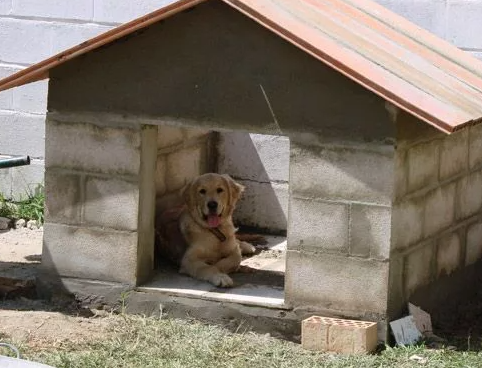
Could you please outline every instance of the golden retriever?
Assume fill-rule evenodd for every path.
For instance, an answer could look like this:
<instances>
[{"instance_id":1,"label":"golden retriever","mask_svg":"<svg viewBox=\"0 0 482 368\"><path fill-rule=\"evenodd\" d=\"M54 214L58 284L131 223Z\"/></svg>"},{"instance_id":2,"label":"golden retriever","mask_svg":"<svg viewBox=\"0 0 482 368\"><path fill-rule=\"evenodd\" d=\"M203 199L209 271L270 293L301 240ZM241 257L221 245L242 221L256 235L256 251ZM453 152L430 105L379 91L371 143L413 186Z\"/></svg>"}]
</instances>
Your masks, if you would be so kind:
<instances>
[{"instance_id":1,"label":"golden retriever","mask_svg":"<svg viewBox=\"0 0 482 368\"><path fill-rule=\"evenodd\" d=\"M182 204L174 206L172 200L167 200L169 209L159 209L156 221L156 235L157 247L161 255L180 265L179 272L186 274L198 279L207 281L218 287L233 287L233 281L228 274L237 271L242 259L242 254L251 254L255 252L255 246L237 239L235 235L236 230L233 224L232 216L235 206L245 188L227 175L208 173L198 177L182 189L181 196Z\"/></svg>"}]
</instances>

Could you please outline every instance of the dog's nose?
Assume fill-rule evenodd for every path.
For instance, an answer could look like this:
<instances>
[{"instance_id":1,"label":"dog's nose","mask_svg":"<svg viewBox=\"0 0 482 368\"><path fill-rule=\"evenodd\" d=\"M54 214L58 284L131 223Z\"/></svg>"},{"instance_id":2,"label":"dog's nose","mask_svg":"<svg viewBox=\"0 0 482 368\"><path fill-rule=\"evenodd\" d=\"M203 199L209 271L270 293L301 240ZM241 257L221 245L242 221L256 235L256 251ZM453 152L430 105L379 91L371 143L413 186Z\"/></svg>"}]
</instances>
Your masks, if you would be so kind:
<instances>
[{"instance_id":1,"label":"dog's nose","mask_svg":"<svg viewBox=\"0 0 482 368\"><path fill-rule=\"evenodd\" d=\"M212 210L216 210L218 206L218 203L215 201L209 201L207 204L208 209Z\"/></svg>"}]
</instances>

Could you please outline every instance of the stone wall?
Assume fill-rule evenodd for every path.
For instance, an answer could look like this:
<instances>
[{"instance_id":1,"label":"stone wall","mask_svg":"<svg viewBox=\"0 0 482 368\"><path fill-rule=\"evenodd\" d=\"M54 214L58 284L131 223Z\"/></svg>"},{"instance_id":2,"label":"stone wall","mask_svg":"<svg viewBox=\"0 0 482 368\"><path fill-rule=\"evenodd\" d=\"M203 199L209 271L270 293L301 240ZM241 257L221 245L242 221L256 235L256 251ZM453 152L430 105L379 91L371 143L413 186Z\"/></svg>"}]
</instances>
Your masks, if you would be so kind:
<instances>
[{"instance_id":1,"label":"stone wall","mask_svg":"<svg viewBox=\"0 0 482 368\"><path fill-rule=\"evenodd\" d=\"M407 301L418 290L423 287L474 263L482 257L482 226L481 217L482 197L480 193L482 186L482 126L474 126L448 136L402 113L399 117L397 125L399 131L398 144L395 157L397 170L392 220L392 260L398 266L393 268L393 278L402 280L400 297Z\"/></svg>"},{"instance_id":2,"label":"stone wall","mask_svg":"<svg viewBox=\"0 0 482 368\"><path fill-rule=\"evenodd\" d=\"M394 153L393 146L380 143L354 144L335 142L310 146L298 143L294 136L291 143L290 184L290 213L286 281L286 298L294 305L313 306L353 317L383 320L387 307L390 242L391 204L394 168L393 161Z\"/></svg>"},{"instance_id":3,"label":"stone wall","mask_svg":"<svg viewBox=\"0 0 482 368\"><path fill-rule=\"evenodd\" d=\"M46 130L47 141L46 152L46 212L42 267L61 277L113 281L133 285L149 278L153 268L153 224L154 220L156 147L157 127L141 125L130 127L112 121L100 123L94 121L87 123L85 119L74 120L58 114L52 114L47 117Z\"/></svg>"},{"instance_id":4,"label":"stone wall","mask_svg":"<svg viewBox=\"0 0 482 368\"><path fill-rule=\"evenodd\" d=\"M235 221L240 224L264 230L270 233L285 233L287 228L289 188L289 137L237 132L220 133L218 149L219 156L218 161L218 172L229 174L246 188L242 198L238 203L235 214Z\"/></svg>"}]
</instances>

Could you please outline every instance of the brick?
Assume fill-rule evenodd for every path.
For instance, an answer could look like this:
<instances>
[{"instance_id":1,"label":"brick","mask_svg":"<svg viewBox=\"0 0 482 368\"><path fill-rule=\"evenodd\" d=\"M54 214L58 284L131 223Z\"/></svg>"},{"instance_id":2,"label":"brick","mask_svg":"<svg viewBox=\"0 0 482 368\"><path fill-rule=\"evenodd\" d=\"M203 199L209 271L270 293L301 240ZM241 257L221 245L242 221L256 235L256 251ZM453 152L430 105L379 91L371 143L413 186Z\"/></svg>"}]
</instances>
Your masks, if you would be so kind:
<instances>
[{"instance_id":1,"label":"brick","mask_svg":"<svg viewBox=\"0 0 482 368\"><path fill-rule=\"evenodd\" d=\"M405 295L408 297L419 287L429 284L432 280L433 275L432 272L432 261L435 257L434 248L432 243L427 243L410 253L405 260Z\"/></svg>"},{"instance_id":2,"label":"brick","mask_svg":"<svg viewBox=\"0 0 482 368\"><path fill-rule=\"evenodd\" d=\"M390 204L393 192L393 153L374 152L349 148L336 149L316 147L304 147L292 142L290 157L290 190L294 193L306 197L316 196L322 199L338 200L338 199L367 202L386 205Z\"/></svg>"},{"instance_id":3,"label":"brick","mask_svg":"<svg viewBox=\"0 0 482 368\"><path fill-rule=\"evenodd\" d=\"M424 218L424 232L425 236L429 236L451 225L454 221L455 201L455 184L450 184L435 189L426 196L426 202Z\"/></svg>"},{"instance_id":4,"label":"brick","mask_svg":"<svg viewBox=\"0 0 482 368\"><path fill-rule=\"evenodd\" d=\"M52 32L52 28L48 22L28 20L24 20L5 18L0 18L0 60L5 62L29 64L41 61L51 55L51 40L53 36Z\"/></svg>"},{"instance_id":5,"label":"brick","mask_svg":"<svg viewBox=\"0 0 482 368\"><path fill-rule=\"evenodd\" d=\"M140 162L140 135L138 131L120 128L120 129L99 127L91 124L78 124L60 123L47 119L46 134L46 167L59 167L77 169L89 172L99 172L107 174L132 175L138 175Z\"/></svg>"},{"instance_id":6,"label":"brick","mask_svg":"<svg viewBox=\"0 0 482 368\"><path fill-rule=\"evenodd\" d=\"M372 206L368 206L352 204L351 208L350 231L350 254L358 256L375 258L380 259L388 259L390 251L391 227L391 209L386 207Z\"/></svg>"},{"instance_id":7,"label":"brick","mask_svg":"<svg viewBox=\"0 0 482 368\"><path fill-rule=\"evenodd\" d=\"M0 112L0 154L19 155L29 155L32 157L44 157L45 143L44 139L45 133L45 117L40 115L36 115L8 112Z\"/></svg>"},{"instance_id":8,"label":"brick","mask_svg":"<svg viewBox=\"0 0 482 368\"><path fill-rule=\"evenodd\" d=\"M183 142L184 137L182 128L167 126L160 126L158 130L158 138L157 140L158 148L161 149L168 147L177 145Z\"/></svg>"},{"instance_id":9,"label":"brick","mask_svg":"<svg viewBox=\"0 0 482 368\"><path fill-rule=\"evenodd\" d=\"M440 150L440 180L445 180L467 171L468 167L468 128L460 132L457 132L443 139Z\"/></svg>"},{"instance_id":10,"label":"brick","mask_svg":"<svg viewBox=\"0 0 482 368\"><path fill-rule=\"evenodd\" d=\"M478 49L482 48L482 41L479 36L482 32L482 25L480 21L482 14L482 2L471 0L452 0L447 3L447 40L460 48Z\"/></svg>"},{"instance_id":11,"label":"brick","mask_svg":"<svg viewBox=\"0 0 482 368\"><path fill-rule=\"evenodd\" d=\"M86 184L86 195L84 213L84 219L86 223L98 226L111 228L121 230L137 230L139 205L139 184L113 179L103 179L88 177Z\"/></svg>"},{"instance_id":12,"label":"brick","mask_svg":"<svg viewBox=\"0 0 482 368\"><path fill-rule=\"evenodd\" d=\"M156 194L157 196L161 196L166 193L166 164L165 157L163 156L158 156L156 166Z\"/></svg>"},{"instance_id":13,"label":"brick","mask_svg":"<svg viewBox=\"0 0 482 368\"><path fill-rule=\"evenodd\" d=\"M14 89L8 89L10 90L2 91L0 93L0 110L12 110L13 108L13 95ZM0 66L0 79L3 79L20 70L19 68L15 68L3 66Z\"/></svg>"},{"instance_id":14,"label":"brick","mask_svg":"<svg viewBox=\"0 0 482 368\"><path fill-rule=\"evenodd\" d=\"M449 275L459 267L460 263L460 255L461 251L460 246L460 241L459 237L457 233L452 233L438 240L437 259L437 272L438 276L445 275Z\"/></svg>"},{"instance_id":15,"label":"brick","mask_svg":"<svg viewBox=\"0 0 482 368\"><path fill-rule=\"evenodd\" d=\"M288 184L266 183L259 183L250 181L236 180L246 188L241 199L238 203L234 215L235 224L240 224L258 228L271 230L276 232L281 231L285 231L287 227L289 192Z\"/></svg>"},{"instance_id":16,"label":"brick","mask_svg":"<svg viewBox=\"0 0 482 368\"><path fill-rule=\"evenodd\" d=\"M331 308L335 307L337 311L356 311L360 316L366 313L386 313L388 289L388 275L389 267L388 263L334 254L313 254L287 250L287 267L285 277L285 298L292 306L311 305L321 308ZM362 290L369 290L369 293L359 292Z\"/></svg>"},{"instance_id":17,"label":"brick","mask_svg":"<svg viewBox=\"0 0 482 368\"><path fill-rule=\"evenodd\" d=\"M288 240L288 247L291 249L308 249L318 251L331 251L346 252L348 249L349 205L318 201L306 200L292 197L290 201L290 221L288 231L289 235Z\"/></svg>"},{"instance_id":18,"label":"brick","mask_svg":"<svg viewBox=\"0 0 482 368\"><path fill-rule=\"evenodd\" d=\"M14 89L13 92L13 109L18 111L37 114L45 114L47 109L47 97L48 81L45 80L27 84Z\"/></svg>"},{"instance_id":19,"label":"brick","mask_svg":"<svg viewBox=\"0 0 482 368\"><path fill-rule=\"evenodd\" d=\"M174 2L174 0L133 0L125 2L120 2L116 0L94 0L94 22L100 22L123 23L141 16L161 8L166 5Z\"/></svg>"},{"instance_id":20,"label":"brick","mask_svg":"<svg viewBox=\"0 0 482 368\"><path fill-rule=\"evenodd\" d=\"M54 54L60 52L66 49L77 45L87 40L105 32L106 32L114 27L101 25L89 24L56 23L51 24L53 37L50 54Z\"/></svg>"},{"instance_id":21,"label":"brick","mask_svg":"<svg viewBox=\"0 0 482 368\"><path fill-rule=\"evenodd\" d=\"M476 223L469 226L467 231L466 250L465 263L467 266L472 264L476 262L482 258L482 223Z\"/></svg>"},{"instance_id":22,"label":"brick","mask_svg":"<svg viewBox=\"0 0 482 368\"><path fill-rule=\"evenodd\" d=\"M469 127L469 165L470 169L473 169L482 166L482 124L480 124Z\"/></svg>"},{"instance_id":23,"label":"brick","mask_svg":"<svg viewBox=\"0 0 482 368\"><path fill-rule=\"evenodd\" d=\"M408 177L408 191L411 192L434 184L438 181L439 159L439 141L433 141L431 142L419 144L409 149L407 153Z\"/></svg>"},{"instance_id":24,"label":"brick","mask_svg":"<svg viewBox=\"0 0 482 368\"><path fill-rule=\"evenodd\" d=\"M193 147L180 150L167 155L166 162L166 189L170 192L181 188L197 176L203 173L203 147Z\"/></svg>"},{"instance_id":25,"label":"brick","mask_svg":"<svg viewBox=\"0 0 482 368\"><path fill-rule=\"evenodd\" d=\"M34 194L43 186L44 180L44 160L31 160L31 165L25 166L15 167L11 169L12 179L12 196L16 199L25 198L29 195Z\"/></svg>"},{"instance_id":26,"label":"brick","mask_svg":"<svg viewBox=\"0 0 482 368\"><path fill-rule=\"evenodd\" d=\"M227 133L221 133L219 149L219 156L218 163L220 172L228 173L234 177L242 179L268 183L271 181L289 181L290 150L290 143L288 137L246 133L242 132L229 132Z\"/></svg>"},{"instance_id":27,"label":"brick","mask_svg":"<svg viewBox=\"0 0 482 368\"><path fill-rule=\"evenodd\" d=\"M51 170L47 170L45 177L45 218L47 222L70 224L80 224L81 208L82 178L78 175L68 174Z\"/></svg>"},{"instance_id":28,"label":"brick","mask_svg":"<svg viewBox=\"0 0 482 368\"><path fill-rule=\"evenodd\" d=\"M73 2L62 0L44 0L41 2L34 0L13 0L12 14L16 15L27 16L51 18L84 20L91 20L93 16L93 0L77 0Z\"/></svg>"},{"instance_id":29,"label":"brick","mask_svg":"<svg viewBox=\"0 0 482 368\"><path fill-rule=\"evenodd\" d=\"M369 353L375 350L378 342L377 331L377 322L358 321L336 318L332 318L313 316L302 321L302 347L309 350L351 354Z\"/></svg>"},{"instance_id":30,"label":"brick","mask_svg":"<svg viewBox=\"0 0 482 368\"><path fill-rule=\"evenodd\" d=\"M445 7L445 0L395 0L376 0L379 4L384 6L428 31L437 35L444 39L446 32Z\"/></svg>"},{"instance_id":31,"label":"brick","mask_svg":"<svg viewBox=\"0 0 482 368\"><path fill-rule=\"evenodd\" d=\"M482 171L477 171L463 178L457 182L457 189L456 213L457 219L461 219L469 217L479 212L482 207L482 197L481 193L482 183Z\"/></svg>"},{"instance_id":32,"label":"brick","mask_svg":"<svg viewBox=\"0 0 482 368\"><path fill-rule=\"evenodd\" d=\"M392 209L392 243L394 249L400 249L408 247L410 245L414 244L422 238L423 234L424 204L422 199L418 198L413 200L400 202L395 204ZM406 230L410 228L410 232Z\"/></svg>"},{"instance_id":33,"label":"brick","mask_svg":"<svg viewBox=\"0 0 482 368\"><path fill-rule=\"evenodd\" d=\"M44 242L42 254L42 267L58 276L81 278L94 280L120 282L134 285L136 282L137 232L130 232L114 231L105 229L81 227L44 223Z\"/></svg>"}]
</instances>

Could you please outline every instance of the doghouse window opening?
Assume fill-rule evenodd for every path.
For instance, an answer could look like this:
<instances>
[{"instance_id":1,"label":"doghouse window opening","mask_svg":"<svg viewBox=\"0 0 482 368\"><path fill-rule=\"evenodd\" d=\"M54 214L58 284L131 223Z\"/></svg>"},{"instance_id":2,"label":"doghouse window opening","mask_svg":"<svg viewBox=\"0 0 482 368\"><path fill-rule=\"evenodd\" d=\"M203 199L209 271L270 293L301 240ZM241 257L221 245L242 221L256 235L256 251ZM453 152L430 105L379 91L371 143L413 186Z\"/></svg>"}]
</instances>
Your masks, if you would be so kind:
<instances>
[{"instance_id":1,"label":"doghouse window opening","mask_svg":"<svg viewBox=\"0 0 482 368\"><path fill-rule=\"evenodd\" d=\"M287 137L256 134L241 132L221 132L190 128L159 126L158 135L158 156L156 174L157 199L161 201L178 190L193 178L207 172L216 172L229 175L246 188L233 216L240 233L252 235L262 235L266 241L263 245L255 243L257 250L253 256L243 256L240 271L230 275L236 285L232 288L218 288L211 284L178 273L178 268L158 256L155 260L156 269L153 280L138 289L148 291L158 291L172 295L201 297L207 299L277 307L284 305L284 277L286 265L286 236L289 187L289 141Z\"/></svg>"}]
</instances>

